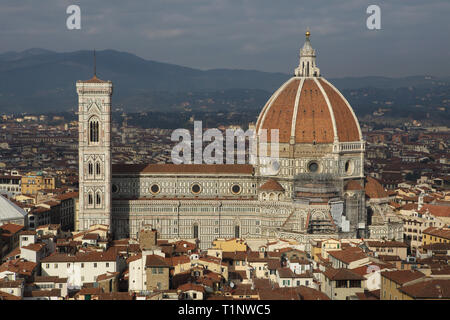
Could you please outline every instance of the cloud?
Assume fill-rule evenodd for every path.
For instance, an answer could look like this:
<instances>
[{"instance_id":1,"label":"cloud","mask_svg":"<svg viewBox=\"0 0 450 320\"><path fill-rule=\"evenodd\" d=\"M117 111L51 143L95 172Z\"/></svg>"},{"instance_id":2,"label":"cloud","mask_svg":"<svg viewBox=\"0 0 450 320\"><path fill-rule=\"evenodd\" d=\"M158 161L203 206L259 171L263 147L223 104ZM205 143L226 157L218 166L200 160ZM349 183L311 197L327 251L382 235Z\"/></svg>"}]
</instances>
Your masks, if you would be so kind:
<instances>
[{"instance_id":1,"label":"cloud","mask_svg":"<svg viewBox=\"0 0 450 320\"><path fill-rule=\"evenodd\" d=\"M210 68L240 68L291 73L297 62L299 49L303 43L305 29L310 26L312 44L317 49L319 67L328 76L381 75L394 76L432 73L438 75L450 75L450 65L448 61L450 25L447 18L450 14L450 3L446 0L395 0L380 2L382 14L382 31L369 31L366 27L366 6L374 4L372 0L328 1L324 0L309 1L289 0L278 1L268 0L136 0L125 2L121 0L95 1L87 0L39 0L39 7L34 0L2 0L0 7L0 18L3 27L0 31L0 51L21 50L33 47L43 47L58 51L66 51L92 48L128 51L145 58L205 69ZM77 4L81 7L82 21L82 31L68 31L65 26L67 15L65 11L69 4ZM430 56L428 64L423 63L424 56Z\"/></svg>"},{"instance_id":2,"label":"cloud","mask_svg":"<svg viewBox=\"0 0 450 320\"><path fill-rule=\"evenodd\" d=\"M149 39L151 40L156 39L168 39L176 37L183 35L185 31L181 29L163 29L159 30L148 30L144 32L145 36Z\"/></svg>"}]
</instances>

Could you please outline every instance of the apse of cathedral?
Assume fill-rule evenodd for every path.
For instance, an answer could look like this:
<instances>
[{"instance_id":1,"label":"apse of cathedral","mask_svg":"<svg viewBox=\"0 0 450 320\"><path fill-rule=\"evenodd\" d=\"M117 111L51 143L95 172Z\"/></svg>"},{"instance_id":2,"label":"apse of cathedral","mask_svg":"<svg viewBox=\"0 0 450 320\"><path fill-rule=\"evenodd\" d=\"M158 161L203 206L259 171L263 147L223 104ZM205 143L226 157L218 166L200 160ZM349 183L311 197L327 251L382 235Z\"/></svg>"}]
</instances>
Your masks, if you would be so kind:
<instances>
[{"instance_id":1,"label":"apse of cathedral","mask_svg":"<svg viewBox=\"0 0 450 320\"><path fill-rule=\"evenodd\" d=\"M311 47L309 30L300 53L299 64L294 73L270 98L260 112L256 125L257 136L264 129L278 129L279 163L275 172L264 171L258 157L255 165L245 164L157 164L141 165L125 164L111 165L111 98L113 89L111 81L100 80L96 75L90 80L76 82L79 99L79 178L80 183L79 226L83 230L94 224L107 224L114 238L136 237L145 224L158 230L160 239L198 239L201 249L209 248L216 238L292 238L307 245L311 239L368 237L369 233L365 193L364 160L365 146L358 121L352 108L342 94L322 76L316 62L316 51ZM382 236L384 228L389 228L382 219L377 228ZM269 133L267 144L272 141Z\"/></svg>"}]
</instances>

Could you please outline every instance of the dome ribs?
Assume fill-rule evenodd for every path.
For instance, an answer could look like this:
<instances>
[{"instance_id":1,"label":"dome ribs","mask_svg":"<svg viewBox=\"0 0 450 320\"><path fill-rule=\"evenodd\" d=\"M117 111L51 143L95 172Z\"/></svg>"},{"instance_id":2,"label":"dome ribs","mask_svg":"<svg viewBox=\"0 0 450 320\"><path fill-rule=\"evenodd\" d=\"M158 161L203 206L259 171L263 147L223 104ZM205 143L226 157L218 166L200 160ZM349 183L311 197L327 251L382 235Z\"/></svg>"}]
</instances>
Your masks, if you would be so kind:
<instances>
[{"instance_id":1,"label":"dome ribs","mask_svg":"<svg viewBox=\"0 0 450 320\"><path fill-rule=\"evenodd\" d=\"M324 98L321 94L318 94L318 87L313 80L305 79L300 98L296 122L295 139L295 143L313 143L314 141L317 143L333 143L333 136L329 134L327 136L327 132L333 132L333 126L326 102Z\"/></svg>"},{"instance_id":2,"label":"dome ribs","mask_svg":"<svg viewBox=\"0 0 450 320\"><path fill-rule=\"evenodd\" d=\"M340 142L345 142L360 141L360 136L358 126L355 120L355 118L352 112L347 105L347 104L337 91L337 90L322 79L318 80L325 91L327 95L333 110L337 129L338 138Z\"/></svg>"},{"instance_id":3,"label":"dome ribs","mask_svg":"<svg viewBox=\"0 0 450 320\"><path fill-rule=\"evenodd\" d=\"M295 143L318 144L332 144L336 139L340 142L352 142L361 140L361 134L358 122L354 113L349 104L336 88L323 78L309 78L297 77L289 80L271 97L261 113L256 126L257 130L266 129L268 142L271 142L271 129L279 129L279 143L289 143L292 137Z\"/></svg>"},{"instance_id":4,"label":"dome ribs","mask_svg":"<svg viewBox=\"0 0 450 320\"><path fill-rule=\"evenodd\" d=\"M298 87L301 81L296 79L289 83L272 103L261 126L262 129L268 129L267 136L268 141L271 141L271 129L279 129L279 143L288 143L290 138L294 105Z\"/></svg>"}]
</instances>

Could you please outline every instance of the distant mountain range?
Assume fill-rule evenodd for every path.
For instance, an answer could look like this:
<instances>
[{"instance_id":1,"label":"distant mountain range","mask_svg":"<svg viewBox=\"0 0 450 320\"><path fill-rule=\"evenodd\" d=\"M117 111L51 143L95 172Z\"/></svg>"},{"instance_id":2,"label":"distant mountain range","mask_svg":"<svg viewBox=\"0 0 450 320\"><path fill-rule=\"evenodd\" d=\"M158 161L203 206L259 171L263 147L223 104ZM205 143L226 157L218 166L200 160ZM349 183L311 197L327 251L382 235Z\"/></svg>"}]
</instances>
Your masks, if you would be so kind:
<instances>
[{"instance_id":1,"label":"distant mountain range","mask_svg":"<svg viewBox=\"0 0 450 320\"><path fill-rule=\"evenodd\" d=\"M280 73L263 72L252 70L240 70L222 69L200 70L182 66L143 59L133 54L111 50L97 51L97 74L101 79L114 81L114 105L122 105L125 109L159 111L156 102L165 91L170 95L182 93L205 91L221 91L234 89L266 91L268 96L284 82L291 75ZM75 89L75 81L89 79L93 72L93 51L80 51L59 53L43 49L34 48L19 52L8 52L0 54L0 112L25 112L32 113L76 109L77 100ZM450 78L438 78L422 76L399 78L375 77L361 77L329 79L340 90L370 87L379 88L390 88L431 86L440 81L448 82Z\"/></svg>"}]
</instances>

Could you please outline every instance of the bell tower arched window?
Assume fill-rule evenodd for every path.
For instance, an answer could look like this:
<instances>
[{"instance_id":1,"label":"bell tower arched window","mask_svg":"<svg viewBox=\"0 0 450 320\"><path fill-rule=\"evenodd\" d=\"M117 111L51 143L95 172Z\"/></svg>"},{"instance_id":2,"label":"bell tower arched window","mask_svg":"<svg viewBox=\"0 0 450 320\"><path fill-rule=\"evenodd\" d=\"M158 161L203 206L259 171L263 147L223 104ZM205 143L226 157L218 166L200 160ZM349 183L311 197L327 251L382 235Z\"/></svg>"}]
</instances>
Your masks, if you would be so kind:
<instances>
[{"instance_id":1,"label":"bell tower arched window","mask_svg":"<svg viewBox=\"0 0 450 320\"><path fill-rule=\"evenodd\" d=\"M101 166L99 162L97 162L96 165L96 175L100 175L101 173Z\"/></svg>"},{"instance_id":2,"label":"bell tower arched window","mask_svg":"<svg viewBox=\"0 0 450 320\"><path fill-rule=\"evenodd\" d=\"M98 118L94 117L92 117L89 122L89 142L91 143L95 143L99 142L99 122Z\"/></svg>"},{"instance_id":3,"label":"bell tower arched window","mask_svg":"<svg viewBox=\"0 0 450 320\"><path fill-rule=\"evenodd\" d=\"M91 205L93 204L93 197L92 193L89 193L88 196L88 204Z\"/></svg>"},{"instance_id":4,"label":"bell tower arched window","mask_svg":"<svg viewBox=\"0 0 450 320\"><path fill-rule=\"evenodd\" d=\"M101 205L101 195L100 193L96 193L96 205Z\"/></svg>"},{"instance_id":5,"label":"bell tower arched window","mask_svg":"<svg viewBox=\"0 0 450 320\"><path fill-rule=\"evenodd\" d=\"M89 162L88 165L88 173L89 175L93 175L93 166L92 162Z\"/></svg>"}]
</instances>

